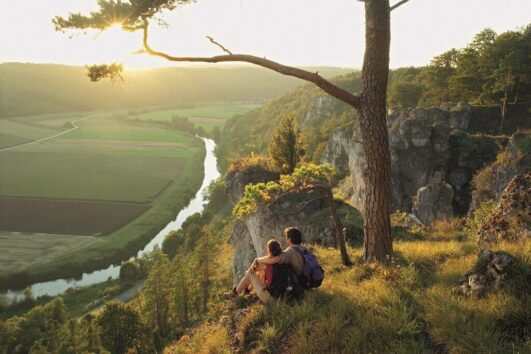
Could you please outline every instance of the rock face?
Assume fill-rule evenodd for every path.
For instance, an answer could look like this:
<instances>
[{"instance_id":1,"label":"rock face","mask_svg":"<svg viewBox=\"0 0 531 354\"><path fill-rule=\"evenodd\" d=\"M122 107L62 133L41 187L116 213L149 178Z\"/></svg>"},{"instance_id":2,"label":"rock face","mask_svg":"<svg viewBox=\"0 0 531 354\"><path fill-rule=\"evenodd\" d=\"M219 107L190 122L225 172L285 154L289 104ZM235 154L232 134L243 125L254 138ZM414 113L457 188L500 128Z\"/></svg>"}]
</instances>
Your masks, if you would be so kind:
<instances>
[{"instance_id":1,"label":"rock face","mask_svg":"<svg viewBox=\"0 0 531 354\"><path fill-rule=\"evenodd\" d=\"M302 231L304 243L318 243L328 246L335 246L334 226L332 222L328 200L322 192L313 192L289 193L268 205L259 206L256 212L247 216L244 220L235 220L231 238L231 242L235 250L235 255L233 259L233 276L236 282L242 277L254 258L264 256L266 252L266 244L269 239L275 238L285 247L283 232L285 228L293 226L297 227ZM261 167L254 166L251 168L237 169L229 172L226 179L226 189L230 199L234 204L243 196L245 185L249 183L263 182L276 179L274 174ZM355 226L346 224L347 234L352 235L356 234ZM353 208L343 204L340 209Z\"/></svg>"},{"instance_id":2,"label":"rock face","mask_svg":"<svg viewBox=\"0 0 531 354\"><path fill-rule=\"evenodd\" d=\"M496 252L489 250L482 250L478 256L478 260L474 268L468 272L460 280L456 292L462 295L472 297L481 297L493 291L500 289L511 274L517 261L509 254L501 252Z\"/></svg>"},{"instance_id":3,"label":"rock face","mask_svg":"<svg viewBox=\"0 0 531 354\"><path fill-rule=\"evenodd\" d=\"M477 240L480 245L495 243L502 240L513 241L519 240L531 237L531 171L526 174L516 175L507 186L500 199L499 203L495 209L481 224L477 234Z\"/></svg>"},{"instance_id":4,"label":"rock face","mask_svg":"<svg viewBox=\"0 0 531 354\"><path fill-rule=\"evenodd\" d=\"M466 104L461 104L450 110L437 108L421 108L406 112L393 112L388 119L390 150L391 154L392 190L391 211L398 210L409 212L413 206L413 197L418 194L417 199L422 202L415 209L423 216L416 214L424 222L430 222L437 217L449 217L455 214L465 214L470 202L470 181L475 171L495 158L498 147L489 137L489 144L480 141L464 132L469 126L473 108ZM357 124L353 123L337 130L329 140L320 162L328 162L340 170L348 169L350 173L350 201L356 208L363 210L365 156L361 143L361 135ZM434 203L428 207L427 203Z\"/></svg>"},{"instance_id":5,"label":"rock face","mask_svg":"<svg viewBox=\"0 0 531 354\"><path fill-rule=\"evenodd\" d=\"M323 117L327 117L333 114L340 108L340 104L336 99L331 96L327 95L317 96L312 99L309 105L308 110L306 114L303 118L301 124L301 130L306 130L310 128L315 120L321 120Z\"/></svg>"}]
</instances>

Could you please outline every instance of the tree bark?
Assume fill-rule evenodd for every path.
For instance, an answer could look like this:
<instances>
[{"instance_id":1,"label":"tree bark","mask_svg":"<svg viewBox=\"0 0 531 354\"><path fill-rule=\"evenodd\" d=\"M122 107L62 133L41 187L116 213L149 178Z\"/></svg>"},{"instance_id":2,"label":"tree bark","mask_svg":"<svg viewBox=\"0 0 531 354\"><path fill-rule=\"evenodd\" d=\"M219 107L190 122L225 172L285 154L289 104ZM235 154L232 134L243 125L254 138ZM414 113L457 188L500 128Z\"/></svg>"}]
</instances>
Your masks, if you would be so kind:
<instances>
[{"instance_id":1,"label":"tree bark","mask_svg":"<svg viewBox=\"0 0 531 354\"><path fill-rule=\"evenodd\" d=\"M386 96L389 66L390 30L390 9L388 0L366 0L365 5L366 16L365 51L361 80L361 104L358 110L360 127L364 150L366 157L366 168L363 174L366 190L364 202L364 257L365 261L381 260L392 253L392 240L390 230L390 196L391 190L389 141L386 120Z\"/></svg>"}]
</instances>

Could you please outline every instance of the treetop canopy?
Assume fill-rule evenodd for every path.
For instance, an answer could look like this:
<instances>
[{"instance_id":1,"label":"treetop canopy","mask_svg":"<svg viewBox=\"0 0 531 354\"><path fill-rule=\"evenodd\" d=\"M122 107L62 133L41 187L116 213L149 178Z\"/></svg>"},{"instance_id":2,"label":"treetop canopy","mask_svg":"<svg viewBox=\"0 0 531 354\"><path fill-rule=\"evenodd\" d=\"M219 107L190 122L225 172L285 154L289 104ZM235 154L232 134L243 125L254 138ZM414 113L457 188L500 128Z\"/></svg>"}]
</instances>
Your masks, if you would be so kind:
<instances>
[{"instance_id":1,"label":"treetop canopy","mask_svg":"<svg viewBox=\"0 0 531 354\"><path fill-rule=\"evenodd\" d=\"M83 30L88 29L104 30L114 25L119 24L124 30L131 31L135 31L141 29L147 24L147 20L154 18L160 23L164 23L160 18L155 18L165 10L171 11L178 6L193 2L195 0L129 0L125 1L119 0L98 0L99 9L90 13L89 15L84 15L80 13L70 13L67 17L57 16L53 18L53 23L57 31L64 31L70 29L79 29Z\"/></svg>"}]
</instances>

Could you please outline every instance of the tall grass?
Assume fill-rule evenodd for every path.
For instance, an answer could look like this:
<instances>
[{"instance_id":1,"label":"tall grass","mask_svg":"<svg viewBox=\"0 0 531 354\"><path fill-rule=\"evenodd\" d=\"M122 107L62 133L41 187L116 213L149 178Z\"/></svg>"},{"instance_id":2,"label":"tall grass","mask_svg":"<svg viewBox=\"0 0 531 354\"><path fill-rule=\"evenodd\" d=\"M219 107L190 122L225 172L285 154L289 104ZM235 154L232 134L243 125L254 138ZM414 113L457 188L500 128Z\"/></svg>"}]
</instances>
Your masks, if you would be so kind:
<instances>
[{"instance_id":1,"label":"tall grass","mask_svg":"<svg viewBox=\"0 0 531 354\"><path fill-rule=\"evenodd\" d=\"M531 316L529 290L523 284L529 277L531 266L531 241L520 244L499 244L499 248L508 251L518 259L520 277L516 276L501 290L480 299L470 299L454 294L456 283L476 262L477 247L462 229L460 221L451 220L433 224L426 232L424 240L404 241L395 244L395 255L383 264L369 264L359 263L349 268L342 266L336 250L331 248L315 247L315 252L326 272L325 280L319 289L309 292L299 304L276 303L266 306L255 304L245 310L238 319L234 335L240 339L231 347L233 351L261 353L493 353L530 353L529 320ZM349 248L351 259L357 259L361 254L362 248ZM207 352L203 346L197 352Z\"/></svg>"}]
</instances>

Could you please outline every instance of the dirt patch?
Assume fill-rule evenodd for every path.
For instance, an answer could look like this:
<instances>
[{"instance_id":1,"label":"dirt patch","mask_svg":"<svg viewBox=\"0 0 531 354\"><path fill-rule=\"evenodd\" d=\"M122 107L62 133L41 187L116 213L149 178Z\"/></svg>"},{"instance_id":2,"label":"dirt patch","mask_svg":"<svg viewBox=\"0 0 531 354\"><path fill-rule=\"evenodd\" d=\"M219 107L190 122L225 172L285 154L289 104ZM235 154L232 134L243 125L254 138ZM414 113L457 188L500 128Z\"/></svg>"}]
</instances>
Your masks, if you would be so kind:
<instances>
[{"instance_id":1,"label":"dirt patch","mask_svg":"<svg viewBox=\"0 0 531 354\"><path fill-rule=\"evenodd\" d=\"M14 232L59 234L68 235L106 235L129 223L147 210L150 206L145 204L121 203L60 200L44 199L0 198L0 230Z\"/></svg>"}]
</instances>

